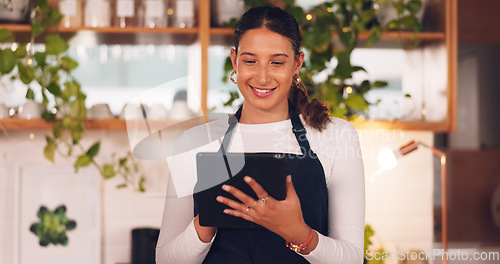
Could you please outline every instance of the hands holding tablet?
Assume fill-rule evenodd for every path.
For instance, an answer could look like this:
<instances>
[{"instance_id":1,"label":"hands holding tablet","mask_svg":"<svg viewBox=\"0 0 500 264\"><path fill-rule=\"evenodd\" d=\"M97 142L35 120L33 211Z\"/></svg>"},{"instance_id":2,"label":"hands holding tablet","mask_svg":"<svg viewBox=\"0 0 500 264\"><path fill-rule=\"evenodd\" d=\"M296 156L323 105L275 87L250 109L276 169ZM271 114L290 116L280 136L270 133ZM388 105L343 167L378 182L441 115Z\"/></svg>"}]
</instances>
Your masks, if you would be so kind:
<instances>
[{"instance_id":1,"label":"hands holding tablet","mask_svg":"<svg viewBox=\"0 0 500 264\"><path fill-rule=\"evenodd\" d=\"M244 179L260 199L256 200L233 186L223 185L222 188L244 203L241 203L222 196L217 196L218 201L228 206L233 209L225 209L224 213L245 219L260 225L279 235L287 241L294 244L301 244L308 239L311 233L311 229L304 221L299 199L296 193L291 178L289 174L286 179L286 200L279 201L270 196L262 186L250 177L246 176ZM313 232L313 237L309 247L300 253L307 254L316 247L318 240L317 232Z\"/></svg>"}]
</instances>

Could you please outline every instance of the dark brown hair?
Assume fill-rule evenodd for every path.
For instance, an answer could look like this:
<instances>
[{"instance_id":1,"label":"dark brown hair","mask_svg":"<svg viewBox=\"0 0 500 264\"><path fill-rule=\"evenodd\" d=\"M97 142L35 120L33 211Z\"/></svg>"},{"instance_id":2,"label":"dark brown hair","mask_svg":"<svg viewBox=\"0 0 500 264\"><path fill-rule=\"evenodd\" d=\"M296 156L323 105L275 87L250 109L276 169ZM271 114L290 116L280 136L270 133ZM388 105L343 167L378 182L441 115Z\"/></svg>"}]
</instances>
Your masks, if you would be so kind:
<instances>
[{"instance_id":1,"label":"dark brown hair","mask_svg":"<svg viewBox=\"0 0 500 264\"><path fill-rule=\"evenodd\" d=\"M235 27L234 42L235 50L238 50L240 39L245 32L252 29L256 29L264 27L289 39L292 45L295 55L299 57L302 38L298 24L293 16L280 8L267 6L258 6L250 9L245 13ZM306 123L312 127L321 131L326 125L330 121L329 116L329 108L327 104L317 99L310 101L308 95L306 87L302 82L298 83L293 81L292 86L288 95L288 98L298 113L302 115Z\"/></svg>"}]
</instances>

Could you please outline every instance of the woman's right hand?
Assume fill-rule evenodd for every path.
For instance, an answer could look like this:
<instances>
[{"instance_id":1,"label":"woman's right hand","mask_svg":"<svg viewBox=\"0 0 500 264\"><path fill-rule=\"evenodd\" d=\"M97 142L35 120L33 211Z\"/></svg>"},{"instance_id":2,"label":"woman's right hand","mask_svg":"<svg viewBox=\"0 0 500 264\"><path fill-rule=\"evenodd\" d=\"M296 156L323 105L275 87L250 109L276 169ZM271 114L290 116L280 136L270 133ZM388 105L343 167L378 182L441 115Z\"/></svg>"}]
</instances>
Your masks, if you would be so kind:
<instances>
[{"instance_id":1,"label":"woman's right hand","mask_svg":"<svg viewBox=\"0 0 500 264\"><path fill-rule=\"evenodd\" d=\"M216 231L216 227L211 227L201 226L199 223L199 215L197 215L194 220L194 225L197 233L200 240L201 241L205 243L209 243L212 239L214 236Z\"/></svg>"}]
</instances>

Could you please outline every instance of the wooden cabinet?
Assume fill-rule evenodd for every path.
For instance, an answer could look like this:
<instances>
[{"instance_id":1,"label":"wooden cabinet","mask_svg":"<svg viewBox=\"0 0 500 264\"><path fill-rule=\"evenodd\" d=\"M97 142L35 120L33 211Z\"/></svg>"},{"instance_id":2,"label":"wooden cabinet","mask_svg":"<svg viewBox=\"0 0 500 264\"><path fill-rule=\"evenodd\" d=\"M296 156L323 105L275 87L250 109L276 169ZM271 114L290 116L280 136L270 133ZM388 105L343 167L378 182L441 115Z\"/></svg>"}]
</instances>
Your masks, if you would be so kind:
<instances>
[{"instance_id":1,"label":"wooden cabinet","mask_svg":"<svg viewBox=\"0 0 500 264\"><path fill-rule=\"evenodd\" d=\"M447 77L446 89L447 107L446 120L437 122L421 121L390 121L370 120L355 122L355 126L362 129L371 128L415 130L424 130L438 132L454 131L456 124L457 49L457 0L428 0L428 6L424 25L427 31L419 34L423 47L437 43L446 45L447 69ZM198 0L198 20L197 27L188 29L170 28L161 28L157 29L139 28L59 28L55 29L65 35L70 35L83 30L90 30L98 33L101 43L120 43L133 44L136 35L149 34L160 36L168 35L173 42L185 44L199 43L201 51L200 63L201 83L200 91L201 97L201 107L205 112L207 108L207 102L209 73L208 52L210 45L223 43L231 45L233 30L228 28L211 28L210 23L210 1L204 0ZM12 130L47 129L51 127L42 120L20 120L13 118L0 120L0 128ZM88 121L87 125L91 129L126 129L125 120ZM30 29L29 25L0 25L0 28L8 28L14 32L18 41L29 34ZM399 36L398 32L389 32L383 34L381 42L385 45L394 46ZM411 34L403 32L401 38L410 38ZM366 38L366 34L362 34L360 38Z\"/></svg>"}]
</instances>

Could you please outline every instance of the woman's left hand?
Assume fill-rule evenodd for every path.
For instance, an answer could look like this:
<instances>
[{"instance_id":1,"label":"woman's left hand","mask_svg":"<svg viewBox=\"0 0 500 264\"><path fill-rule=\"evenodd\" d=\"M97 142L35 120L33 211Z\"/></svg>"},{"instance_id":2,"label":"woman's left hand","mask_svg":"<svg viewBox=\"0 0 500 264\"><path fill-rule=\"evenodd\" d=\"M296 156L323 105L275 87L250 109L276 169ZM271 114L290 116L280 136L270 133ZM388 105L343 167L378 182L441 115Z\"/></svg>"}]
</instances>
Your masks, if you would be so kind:
<instances>
[{"instance_id":1,"label":"woman's left hand","mask_svg":"<svg viewBox=\"0 0 500 264\"><path fill-rule=\"evenodd\" d=\"M218 201L228 206L233 209L225 209L224 213L245 219L260 225L281 236L287 241L299 244L305 241L309 235L310 229L305 223L303 216L299 199L295 191L290 174L286 179L286 199L281 201L275 199L268 195L264 188L253 179L247 175L244 179L258 196L258 201L233 186L225 185L222 188L244 203L241 203L225 197L220 196L216 197Z\"/></svg>"}]
</instances>

